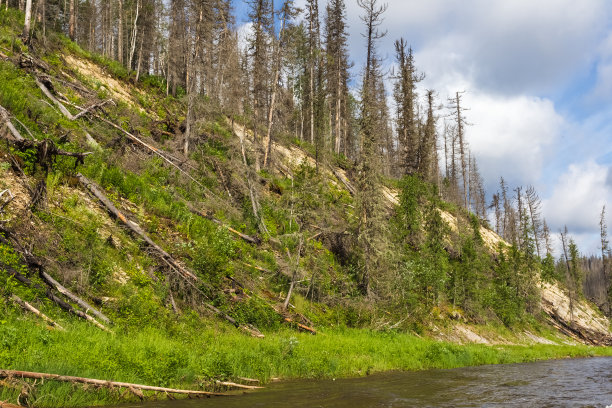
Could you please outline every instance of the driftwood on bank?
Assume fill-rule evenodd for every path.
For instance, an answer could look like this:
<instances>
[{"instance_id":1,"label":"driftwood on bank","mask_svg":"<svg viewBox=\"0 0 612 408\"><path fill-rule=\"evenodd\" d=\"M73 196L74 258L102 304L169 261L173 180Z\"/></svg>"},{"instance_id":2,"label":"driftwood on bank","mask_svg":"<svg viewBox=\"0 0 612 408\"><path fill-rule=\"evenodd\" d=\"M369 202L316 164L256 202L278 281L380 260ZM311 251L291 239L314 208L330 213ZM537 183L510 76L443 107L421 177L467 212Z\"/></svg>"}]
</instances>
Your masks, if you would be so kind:
<instances>
[{"instance_id":1,"label":"driftwood on bank","mask_svg":"<svg viewBox=\"0 0 612 408\"><path fill-rule=\"evenodd\" d=\"M101 387L111 388L126 388L129 390L148 391L161 392L169 394L180 394L194 396L223 396L228 394L217 393L204 391L176 389L170 388L152 386L121 382L110 381L72 376L67 376L55 374L32 372L13 370L0 370L0 378L17 378L24 379L47 380L75 383L89 384Z\"/></svg>"},{"instance_id":2,"label":"driftwood on bank","mask_svg":"<svg viewBox=\"0 0 612 408\"><path fill-rule=\"evenodd\" d=\"M250 385L238 384L238 383L223 381L216 381L216 384L226 387L232 388L247 389L247 390L260 389L264 388L265 387Z\"/></svg>"},{"instance_id":3,"label":"driftwood on bank","mask_svg":"<svg viewBox=\"0 0 612 408\"><path fill-rule=\"evenodd\" d=\"M17 304L25 310L30 312L40 317L51 326L55 327L60 330L64 330L64 328L56 322L41 312L33 306L27 302L18 297L17 295L13 294L10 299Z\"/></svg>"},{"instance_id":4,"label":"driftwood on bank","mask_svg":"<svg viewBox=\"0 0 612 408\"><path fill-rule=\"evenodd\" d=\"M145 241L148 245L156 251L164 262L174 270L188 283L201 294L207 297L198 287L197 284L204 284L204 282L196 276L193 272L182 266L168 253L158 245L136 224L128 220L100 190L97 185L79 173L77 177L82 185L88 189L104 206L113 217L119 220L135 234ZM242 326L233 318L217 308L207 303L203 303L204 306L236 327L241 329L256 337L264 337L262 333L256 328L252 326Z\"/></svg>"}]
</instances>

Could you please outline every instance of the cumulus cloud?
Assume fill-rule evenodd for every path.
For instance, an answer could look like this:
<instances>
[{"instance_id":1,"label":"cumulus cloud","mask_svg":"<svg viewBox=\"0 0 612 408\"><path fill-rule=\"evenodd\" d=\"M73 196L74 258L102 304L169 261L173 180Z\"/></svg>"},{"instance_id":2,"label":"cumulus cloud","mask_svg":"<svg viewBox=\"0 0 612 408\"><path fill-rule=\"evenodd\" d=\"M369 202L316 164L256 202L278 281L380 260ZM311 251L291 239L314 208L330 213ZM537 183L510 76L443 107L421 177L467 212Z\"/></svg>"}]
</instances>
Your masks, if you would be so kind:
<instances>
[{"instance_id":1,"label":"cumulus cloud","mask_svg":"<svg viewBox=\"0 0 612 408\"><path fill-rule=\"evenodd\" d=\"M598 164L593 161L588 161L582 163L570 165L567 169L559 178L556 183L551 196L543 201L543 209L547 219L553 230L560 228L565 224L573 234L581 234L585 233L597 237L599 215L604 204L612 202L612 189L608 182L611 168L607 166Z\"/></svg>"},{"instance_id":2,"label":"cumulus cloud","mask_svg":"<svg viewBox=\"0 0 612 408\"><path fill-rule=\"evenodd\" d=\"M471 0L458 1L438 0L387 0L388 6L383 27L389 32L384 41L380 43L380 56L393 58L393 40L403 37L417 50L428 50L440 56L436 66L459 72L465 77L472 77L478 87L499 93L515 94L526 91L546 92L557 87L559 81L565 80L578 70L587 66L595 57L593 43L597 43L606 29L607 17L611 14L606 0L589 0L577 2L573 0L515 0L511 1ZM348 14L351 54L359 65L363 52L364 40L361 35L363 28L359 16L362 10L348 1ZM435 67L427 66L425 71L432 74Z\"/></svg>"},{"instance_id":3,"label":"cumulus cloud","mask_svg":"<svg viewBox=\"0 0 612 408\"><path fill-rule=\"evenodd\" d=\"M465 97L466 106L471 109L466 114L472 124L466 131L471 150L477 158L489 192L497 185L501 175L512 185L536 184L540 177L543 169L553 152L552 146L558 139L565 124L563 118L556 112L553 103L549 100L530 96L498 97L479 93L469 94Z\"/></svg>"}]
</instances>

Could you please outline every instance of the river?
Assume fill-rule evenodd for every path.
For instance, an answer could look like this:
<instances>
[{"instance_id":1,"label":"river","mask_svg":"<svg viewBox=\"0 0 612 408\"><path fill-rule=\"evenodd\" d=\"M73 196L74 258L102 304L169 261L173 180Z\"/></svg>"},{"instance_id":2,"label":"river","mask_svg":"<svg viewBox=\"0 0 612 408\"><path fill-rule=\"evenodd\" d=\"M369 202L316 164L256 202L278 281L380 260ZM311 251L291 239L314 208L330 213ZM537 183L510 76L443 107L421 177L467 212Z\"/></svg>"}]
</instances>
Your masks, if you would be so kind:
<instances>
[{"instance_id":1,"label":"river","mask_svg":"<svg viewBox=\"0 0 612 408\"><path fill-rule=\"evenodd\" d=\"M382 407L601 407L612 406L612 357L554 360L533 363L471 367L447 370L433 370L414 372L392 372L376 374L360 378L329 380L288 381L270 384L265 389L241 395L197 400L163 401L122 407L162 408L247 407L328 407L349 408Z\"/></svg>"}]
</instances>

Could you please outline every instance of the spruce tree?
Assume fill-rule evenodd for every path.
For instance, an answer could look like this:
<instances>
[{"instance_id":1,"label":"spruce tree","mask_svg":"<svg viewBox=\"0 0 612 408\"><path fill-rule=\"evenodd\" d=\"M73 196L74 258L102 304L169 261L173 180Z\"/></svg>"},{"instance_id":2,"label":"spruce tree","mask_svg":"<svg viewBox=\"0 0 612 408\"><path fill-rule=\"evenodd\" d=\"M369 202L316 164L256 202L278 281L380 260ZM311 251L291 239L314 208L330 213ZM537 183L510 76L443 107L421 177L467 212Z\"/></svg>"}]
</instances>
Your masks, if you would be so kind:
<instances>
[{"instance_id":1,"label":"spruce tree","mask_svg":"<svg viewBox=\"0 0 612 408\"><path fill-rule=\"evenodd\" d=\"M378 6L378 0L358 0L358 5L363 9L364 13L361 18L366 27L367 52L365 69L361 93L362 100L361 105L360 126L361 146L358 167L357 210L358 222L357 240L361 250L360 279L359 285L363 294L367 296L371 295L371 280L373 273L377 270L380 260L380 242L382 235L381 228L383 224L381 220L381 191L380 170L381 166L379 150L380 140L379 136L380 124L376 108L376 81L380 74L376 51L376 42L385 35L379 28L386 5Z\"/></svg>"}]
</instances>

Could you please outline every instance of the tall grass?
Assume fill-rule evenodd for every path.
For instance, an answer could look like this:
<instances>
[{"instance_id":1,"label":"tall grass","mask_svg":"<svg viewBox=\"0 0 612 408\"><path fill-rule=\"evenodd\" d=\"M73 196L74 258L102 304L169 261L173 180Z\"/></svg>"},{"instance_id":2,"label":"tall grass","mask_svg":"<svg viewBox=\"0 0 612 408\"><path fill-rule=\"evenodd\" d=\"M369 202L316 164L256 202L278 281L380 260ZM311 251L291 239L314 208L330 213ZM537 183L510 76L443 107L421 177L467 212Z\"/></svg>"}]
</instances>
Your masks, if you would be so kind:
<instances>
[{"instance_id":1,"label":"tall grass","mask_svg":"<svg viewBox=\"0 0 612 408\"><path fill-rule=\"evenodd\" d=\"M227 326L188 315L167 323L165 328L146 327L139 330L116 326L114 335L103 332L83 322L70 319L62 323L68 330L64 332L48 329L20 316L19 312L5 305L3 312L7 315L0 322L0 368L45 372L163 386L197 388L214 384L214 380L234 379L238 377L257 378L265 382L274 377L286 378L323 378L357 376L388 370L419 370L433 368L449 368L474 365L521 362L562 357L612 355L612 349L581 346L552 346L548 345L514 346L456 345L420 338L406 333L376 332L363 329L342 329L326 330L315 336L286 329L267 334L264 339L251 338ZM77 406L114 403L123 399L118 392L85 390L81 387L49 381L31 391L30 402L40 406ZM0 393L0 399L15 400L19 391L5 387Z\"/></svg>"}]
</instances>

